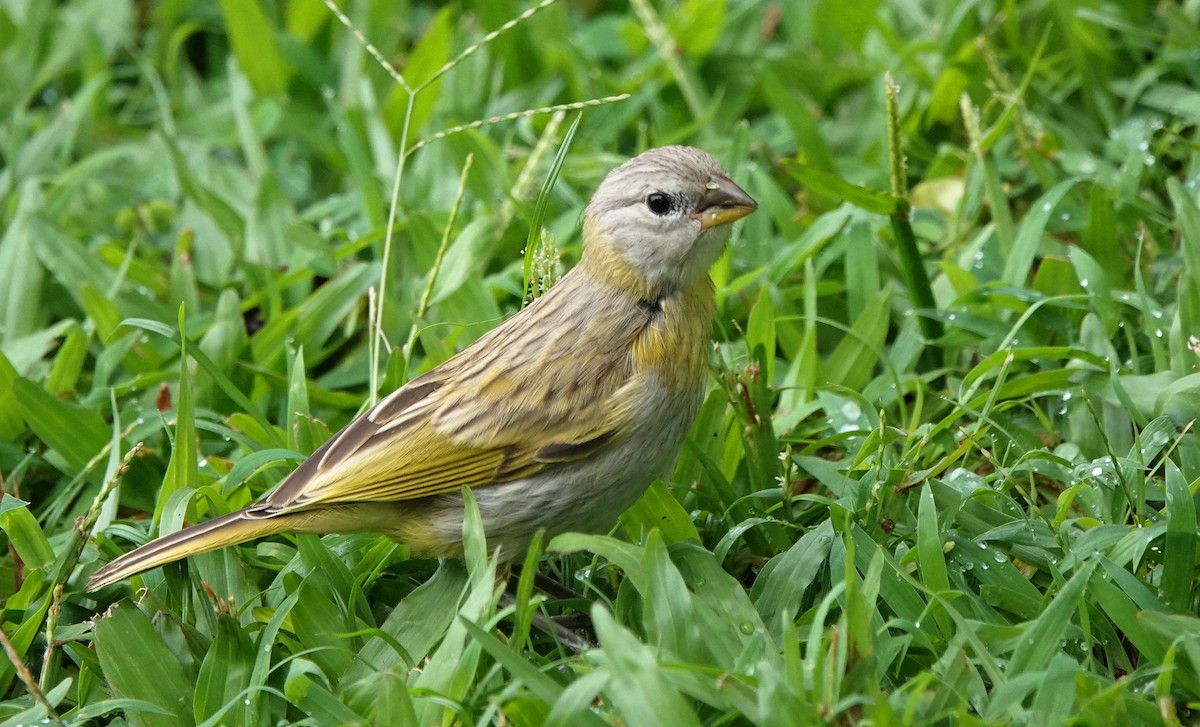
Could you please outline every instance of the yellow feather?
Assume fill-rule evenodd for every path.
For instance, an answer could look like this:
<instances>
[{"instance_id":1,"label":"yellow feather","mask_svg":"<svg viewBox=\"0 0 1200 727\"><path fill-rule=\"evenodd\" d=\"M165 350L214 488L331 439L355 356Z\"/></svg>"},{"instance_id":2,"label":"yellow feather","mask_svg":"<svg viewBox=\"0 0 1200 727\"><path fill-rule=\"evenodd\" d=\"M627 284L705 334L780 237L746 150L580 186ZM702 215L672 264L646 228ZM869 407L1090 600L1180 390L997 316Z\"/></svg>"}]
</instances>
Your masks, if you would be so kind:
<instances>
[{"instance_id":1,"label":"yellow feather","mask_svg":"<svg viewBox=\"0 0 1200 727\"><path fill-rule=\"evenodd\" d=\"M646 484L676 456L702 396L714 307L713 284L703 271L725 240L709 229L752 212L755 202L725 177L711 158L695 149L671 147L652 151L612 172L597 192L584 220L584 259L545 295L453 358L395 392L330 439L260 504L146 544L96 572L88 585L91 590L144 569L202 551L277 532L383 531L424 555L450 555L461 550L462 487L486 487L477 495L489 534L509 552L523 548L536 528L603 527L642 492ZM668 218L647 208L639 184L659 184L665 176L678 185L693 185L694 199L690 216ZM620 237L630 218L646 224L619 249L601 230ZM646 228L668 233L646 239ZM631 240L643 245L629 258ZM659 222L646 222L648 214L659 214Z\"/></svg>"}]
</instances>

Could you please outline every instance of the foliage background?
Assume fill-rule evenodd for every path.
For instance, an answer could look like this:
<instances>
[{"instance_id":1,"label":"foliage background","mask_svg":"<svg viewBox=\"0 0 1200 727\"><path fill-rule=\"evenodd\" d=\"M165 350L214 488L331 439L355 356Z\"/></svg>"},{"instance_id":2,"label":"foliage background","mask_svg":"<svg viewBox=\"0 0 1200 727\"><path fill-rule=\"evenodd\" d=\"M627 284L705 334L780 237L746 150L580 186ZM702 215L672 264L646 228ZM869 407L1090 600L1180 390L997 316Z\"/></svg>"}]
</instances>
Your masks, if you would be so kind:
<instances>
[{"instance_id":1,"label":"foliage background","mask_svg":"<svg viewBox=\"0 0 1200 727\"><path fill-rule=\"evenodd\" d=\"M1200 619L1196 618L1197 356L1200 314L1199 3L1032 0L559 2L351 0L341 9L404 78L391 78L321 1L0 0L0 442L3 628L10 658L0 666L0 720L164 724L790 724L1175 724L1192 721L1200 689ZM577 259L580 210L604 173L630 154L668 142L707 148L760 203L714 271L720 297L710 394L673 477L651 488L610 536L562 536L540 567L582 594L566 601L531 595L529 567L504 608L475 526L466 563L419 561L378 536L283 537L201 556L89 595L82 588L92 569L151 536L255 501L371 397L440 362L522 305L525 293ZM528 626L532 610L591 613L594 649L577 656ZM897 119L908 179L890 176L884 74L899 84ZM561 109L472 127L474 121L626 94L586 108L563 158L557 155L579 112ZM372 315L382 309L380 368L373 370ZM893 214L897 184L914 208Z\"/></svg>"}]
</instances>

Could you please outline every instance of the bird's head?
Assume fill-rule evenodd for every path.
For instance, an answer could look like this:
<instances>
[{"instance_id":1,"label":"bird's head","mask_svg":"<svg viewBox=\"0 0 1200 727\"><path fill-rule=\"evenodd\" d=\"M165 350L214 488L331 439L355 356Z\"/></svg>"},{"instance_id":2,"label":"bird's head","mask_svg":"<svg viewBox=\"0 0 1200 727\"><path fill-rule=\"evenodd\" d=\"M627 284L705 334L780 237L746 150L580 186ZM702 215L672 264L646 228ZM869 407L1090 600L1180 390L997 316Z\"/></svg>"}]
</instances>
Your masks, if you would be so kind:
<instances>
[{"instance_id":1,"label":"bird's head","mask_svg":"<svg viewBox=\"0 0 1200 727\"><path fill-rule=\"evenodd\" d=\"M758 204L728 177L713 157L698 149L682 146L668 146L645 151L607 174L586 209L584 227L584 262L596 257L604 265L624 263L640 285L657 295L667 295L685 288L704 277L721 254L730 233L730 224L753 212Z\"/></svg>"}]
</instances>

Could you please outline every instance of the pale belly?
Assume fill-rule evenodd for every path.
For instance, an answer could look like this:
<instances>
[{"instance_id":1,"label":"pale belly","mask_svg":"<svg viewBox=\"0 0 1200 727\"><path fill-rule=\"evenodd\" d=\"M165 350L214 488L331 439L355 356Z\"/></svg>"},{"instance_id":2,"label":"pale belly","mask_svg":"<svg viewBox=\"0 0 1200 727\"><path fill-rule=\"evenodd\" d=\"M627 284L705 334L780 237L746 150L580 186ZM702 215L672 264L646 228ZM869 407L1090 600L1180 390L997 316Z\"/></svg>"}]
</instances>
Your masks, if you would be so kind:
<instances>
[{"instance_id":1,"label":"pale belly","mask_svg":"<svg viewBox=\"0 0 1200 727\"><path fill-rule=\"evenodd\" d=\"M505 560L521 558L535 532L544 529L548 538L563 532L605 532L614 525L619 515L641 496L652 480L670 473L698 409L703 390L701 381L692 394L674 397L660 386L646 397L643 421L628 435L586 459L549 470L534 477L474 489L490 551L500 546ZM463 501L460 493L435 497L413 504L420 515L404 518L393 537L412 546L414 553L437 556L462 554Z\"/></svg>"}]
</instances>

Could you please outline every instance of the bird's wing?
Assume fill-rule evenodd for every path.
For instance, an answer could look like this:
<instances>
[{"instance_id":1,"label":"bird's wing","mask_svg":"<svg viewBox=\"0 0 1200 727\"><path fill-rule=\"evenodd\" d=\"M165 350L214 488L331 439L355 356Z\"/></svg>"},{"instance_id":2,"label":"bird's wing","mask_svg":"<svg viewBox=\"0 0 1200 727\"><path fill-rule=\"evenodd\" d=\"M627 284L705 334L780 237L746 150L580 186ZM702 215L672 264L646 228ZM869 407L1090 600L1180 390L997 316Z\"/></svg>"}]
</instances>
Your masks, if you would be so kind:
<instances>
[{"instance_id":1,"label":"bird's wing","mask_svg":"<svg viewBox=\"0 0 1200 727\"><path fill-rule=\"evenodd\" d=\"M543 326L544 315L557 321L572 312L571 296L552 295L569 282L565 277L550 293L452 359L396 391L340 431L304 462L267 499L266 504L277 513L336 503L407 500L527 477L553 466L587 456L620 437L629 422L629 398L636 387L630 353L632 339L645 326L645 316L634 305L605 317L586 316L573 325Z\"/></svg>"}]
</instances>

